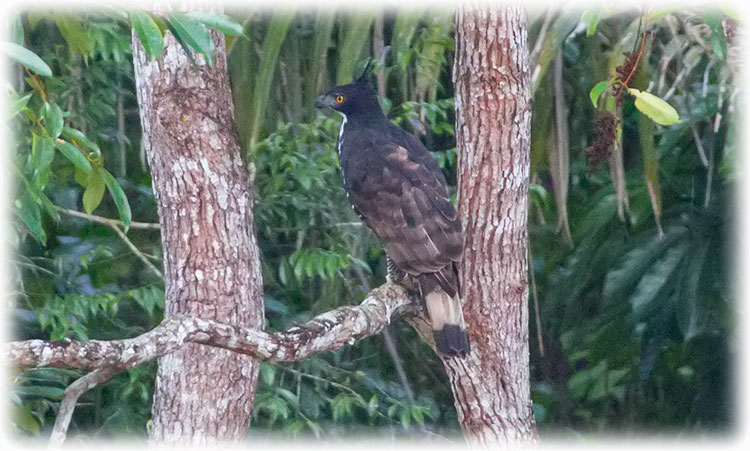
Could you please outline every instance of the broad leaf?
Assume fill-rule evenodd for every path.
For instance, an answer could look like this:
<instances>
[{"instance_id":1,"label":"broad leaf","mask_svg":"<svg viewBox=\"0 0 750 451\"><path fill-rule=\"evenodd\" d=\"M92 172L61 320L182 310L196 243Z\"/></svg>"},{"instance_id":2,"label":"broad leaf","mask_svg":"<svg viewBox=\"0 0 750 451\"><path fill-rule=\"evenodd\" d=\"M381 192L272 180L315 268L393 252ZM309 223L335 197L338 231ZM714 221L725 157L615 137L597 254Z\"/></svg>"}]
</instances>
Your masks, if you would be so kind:
<instances>
[{"instance_id":1,"label":"broad leaf","mask_svg":"<svg viewBox=\"0 0 750 451\"><path fill-rule=\"evenodd\" d=\"M131 211L128 200L122 188L119 183L108 171L101 169L102 176L107 187L114 201L119 213L120 219L125 225L125 232L128 229L131 221Z\"/></svg>"},{"instance_id":2,"label":"broad leaf","mask_svg":"<svg viewBox=\"0 0 750 451\"><path fill-rule=\"evenodd\" d=\"M172 13L167 18L170 28L174 33L176 38L180 41L184 42L194 50L204 56L209 66L213 67L215 48L213 40L209 32L201 22L185 14L177 13Z\"/></svg>"},{"instance_id":3,"label":"broad leaf","mask_svg":"<svg viewBox=\"0 0 750 451\"><path fill-rule=\"evenodd\" d=\"M8 119L15 117L19 112L25 108L29 100L33 94L29 93L22 97L18 97L14 95L15 99L11 101L8 107Z\"/></svg>"},{"instance_id":4,"label":"broad leaf","mask_svg":"<svg viewBox=\"0 0 750 451\"><path fill-rule=\"evenodd\" d=\"M42 114L45 124L45 128L50 137L54 139L60 136L63 130L64 124L63 113L59 106L56 104L45 103Z\"/></svg>"},{"instance_id":5,"label":"broad leaf","mask_svg":"<svg viewBox=\"0 0 750 451\"><path fill-rule=\"evenodd\" d=\"M150 60L154 60L158 58L163 51L163 33L152 16L147 13L136 10L130 11L130 20L139 40L143 46Z\"/></svg>"},{"instance_id":6,"label":"broad leaf","mask_svg":"<svg viewBox=\"0 0 750 451\"><path fill-rule=\"evenodd\" d=\"M590 99L594 107L594 108L598 108L598 100L601 95L610 85L610 80L606 80L598 83L592 88L589 94Z\"/></svg>"},{"instance_id":7,"label":"broad leaf","mask_svg":"<svg viewBox=\"0 0 750 451\"><path fill-rule=\"evenodd\" d=\"M42 136L34 135L32 143L32 164L34 168L34 173L37 174L49 167L54 158L54 145L52 139Z\"/></svg>"},{"instance_id":8,"label":"broad leaf","mask_svg":"<svg viewBox=\"0 0 750 451\"><path fill-rule=\"evenodd\" d=\"M39 205L33 200L29 191L27 189L16 202L16 211L18 215L27 227L32 236L42 244L46 244L47 237L41 222L41 213Z\"/></svg>"},{"instance_id":9,"label":"broad leaf","mask_svg":"<svg viewBox=\"0 0 750 451\"><path fill-rule=\"evenodd\" d=\"M55 142L55 147L71 162L72 162L77 169L87 174L90 174L92 170L91 164L83 153L74 145L58 138Z\"/></svg>"},{"instance_id":10,"label":"broad leaf","mask_svg":"<svg viewBox=\"0 0 750 451\"><path fill-rule=\"evenodd\" d=\"M584 11L581 17L581 21L582 21L587 25L587 29L586 36L589 37L593 35L596 31L600 18L600 12L598 8L590 9Z\"/></svg>"},{"instance_id":11,"label":"broad leaf","mask_svg":"<svg viewBox=\"0 0 750 451\"><path fill-rule=\"evenodd\" d=\"M198 21L207 27L215 29L227 35L233 36L240 35L244 35L244 30L241 24L237 22L229 16L219 13L211 11L190 11L186 15Z\"/></svg>"},{"instance_id":12,"label":"broad leaf","mask_svg":"<svg viewBox=\"0 0 750 451\"><path fill-rule=\"evenodd\" d=\"M85 57L90 53L93 48L93 41L88 32L80 21L70 16L61 16L56 18L55 22L60 32L72 50L81 54Z\"/></svg>"},{"instance_id":13,"label":"broad leaf","mask_svg":"<svg viewBox=\"0 0 750 451\"><path fill-rule=\"evenodd\" d=\"M668 294L675 271L681 268L681 263L686 252L689 248L688 242L672 247L652 266L639 282L633 295L631 296L630 301L635 315L639 318L644 318L651 313L654 308L659 304L658 300L663 299L664 295Z\"/></svg>"},{"instance_id":14,"label":"broad leaf","mask_svg":"<svg viewBox=\"0 0 750 451\"><path fill-rule=\"evenodd\" d=\"M637 109L657 123L661 125L671 125L680 123L679 113L668 103L660 98L648 92L638 90L630 87L627 91L636 98L635 105Z\"/></svg>"},{"instance_id":15,"label":"broad leaf","mask_svg":"<svg viewBox=\"0 0 750 451\"><path fill-rule=\"evenodd\" d=\"M8 56L29 69L45 77L52 77L52 72L48 65L38 56L33 52L17 44L13 43L5 42L0 47Z\"/></svg>"},{"instance_id":16,"label":"broad leaf","mask_svg":"<svg viewBox=\"0 0 750 451\"><path fill-rule=\"evenodd\" d=\"M84 192L82 201L84 209L89 215L98 207L102 200L105 189L105 183L102 174L103 169L98 168L94 168L91 173L88 180L88 185Z\"/></svg>"}]
</instances>

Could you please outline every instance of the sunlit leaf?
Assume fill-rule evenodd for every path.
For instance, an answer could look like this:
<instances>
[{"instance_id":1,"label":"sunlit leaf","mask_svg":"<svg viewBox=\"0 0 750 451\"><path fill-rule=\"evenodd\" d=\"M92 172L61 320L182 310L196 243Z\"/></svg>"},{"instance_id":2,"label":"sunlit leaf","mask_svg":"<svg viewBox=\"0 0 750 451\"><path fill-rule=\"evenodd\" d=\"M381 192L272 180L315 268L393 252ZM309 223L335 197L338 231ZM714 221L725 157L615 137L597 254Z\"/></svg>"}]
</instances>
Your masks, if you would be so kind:
<instances>
[{"instance_id":1,"label":"sunlit leaf","mask_svg":"<svg viewBox=\"0 0 750 451\"><path fill-rule=\"evenodd\" d=\"M680 123L679 113L668 103L660 98L650 93L633 88L629 88L627 92L636 97L635 106L640 111L657 123L661 125L671 125Z\"/></svg>"},{"instance_id":2,"label":"sunlit leaf","mask_svg":"<svg viewBox=\"0 0 750 451\"><path fill-rule=\"evenodd\" d=\"M94 168L91 173L88 180L88 185L84 192L82 200L83 206L86 213L91 214L98 206L101 203L105 189L105 183L102 175L102 171L98 168Z\"/></svg>"},{"instance_id":3,"label":"sunlit leaf","mask_svg":"<svg viewBox=\"0 0 750 451\"><path fill-rule=\"evenodd\" d=\"M594 108L598 108L598 100L602 93L610 86L610 80L606 80L598 83L592 88L589 94L590 99L594 107Z\"/></svg>"},{"instance_id":4,"label":"sunlit leaf","mask_svg":"<svg viewBox=\"0 0 750 451\"><path fill-rule=\"evenodd\" d=\"M92 169L92 168L90 163L86 157L77 147L70 143L57 138L55 141L55 147L79 170L89 175Z\"/></svg>"},{"instance_id":5,"label":"sunlit leaf","mask_svg":"<svg viewBox=\"0 0 750 451\"><path fill-rule=\"evenodd\" d=\"M596 31L600 18L600 12L599 8L592 8L584 11L581 17L581 21L582 21L587 25L587 29L586 36L589 37L593 35Z\"/></svg>"}]
</instances>

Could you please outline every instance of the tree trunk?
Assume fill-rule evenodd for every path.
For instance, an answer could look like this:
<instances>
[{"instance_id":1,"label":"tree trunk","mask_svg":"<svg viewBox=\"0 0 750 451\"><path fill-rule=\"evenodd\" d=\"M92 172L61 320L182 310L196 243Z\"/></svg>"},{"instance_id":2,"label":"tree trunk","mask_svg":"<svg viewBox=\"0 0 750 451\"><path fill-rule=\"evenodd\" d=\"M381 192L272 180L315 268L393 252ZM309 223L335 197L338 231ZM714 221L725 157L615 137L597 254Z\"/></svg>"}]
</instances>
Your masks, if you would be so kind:
<instances>
[{"instance_id":1,"label":"tree trunk","mask_svg":"<svg viewBox=\"0 0 750 451\"><path fill-rule=\"evenodd\" d=\"M196 54L197 67L193 66L180 46L168 32L165 38L165 53L156 61L149 61L143 48L133 32L134 63L144 142L151 171L161 226L165 270L166 316L184 314L261 329L263 325L262 289L258 251L253 232L252 200L246 168L242 160L233 115L233 105L226 68L224 36L212 31L216 49L215 64L213 70ZM204 444L245 438L249 426L258 370L258 363L248 357L220 349L190 343L180 351L160 358L153 403L150 436L155 442Z\"/></svg>"},{"instance_id":2,"label":"tree trunk","mask_svg":"<svg viewBox=\"0 0 750 451\"><path fill-rule=\"evenodd\" d=\"M451 381L460 423L468 442L473 446L511 446L536 443L536 432L530 398L528 333L527 214L531 115L526 20L525 11L519 6L468 7L459 9L456 22L456 57L453 74L456 91L456 132L459 160L459 211L465 230L465 251L461 272L464 311L472 344L472 353L465 359L445 359L445 366Z\"/></svg>"}]
</instances>

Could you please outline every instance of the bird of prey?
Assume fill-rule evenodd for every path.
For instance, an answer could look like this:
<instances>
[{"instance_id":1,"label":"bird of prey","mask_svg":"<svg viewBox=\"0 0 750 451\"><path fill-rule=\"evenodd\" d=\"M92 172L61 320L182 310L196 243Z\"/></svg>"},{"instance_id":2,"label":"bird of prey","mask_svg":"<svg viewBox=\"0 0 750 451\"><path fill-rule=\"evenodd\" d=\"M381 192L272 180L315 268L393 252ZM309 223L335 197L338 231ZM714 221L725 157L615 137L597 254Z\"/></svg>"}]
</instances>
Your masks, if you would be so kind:
<instances>
[{"instance_id":1,"label":"bird of prey","mask_svg":"<svg viewBox=\"0 0 750 451\"><path fill-rule=\"evenodd\" d=\"M463 232L456 210L449 200L444 175L426 147L415 137L390 122L382 111L376 94L367 81L368 67L360 77L351 83L335 87L315 101L317 108L329 107L341 114L343 119L338 136L337 148L343 182L348 197L355 211L375 234L384 246L388 259L388 278L419 294L424 300L431 323L437 352L444 355L464 357L470 349L462 312L457 265L463 252Z\"/></svg>"}]
</instances>

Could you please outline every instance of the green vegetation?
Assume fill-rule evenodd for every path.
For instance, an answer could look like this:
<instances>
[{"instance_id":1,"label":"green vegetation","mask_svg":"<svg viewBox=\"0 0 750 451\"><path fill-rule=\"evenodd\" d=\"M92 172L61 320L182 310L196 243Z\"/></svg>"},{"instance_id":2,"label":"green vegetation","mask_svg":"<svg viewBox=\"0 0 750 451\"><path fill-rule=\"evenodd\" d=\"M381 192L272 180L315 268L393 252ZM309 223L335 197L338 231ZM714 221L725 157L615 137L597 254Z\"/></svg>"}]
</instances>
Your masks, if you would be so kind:
<instances>
[{"instance_id":1,"label":"green vegetation","mask_svg":"<svg viewBox=\"0 0 750 451\"><path fill-rule=\"evenodd\" d=\"M17 339L40 338L110 339L134 336L156 326L163 317L163 284L159 273L161 248L157 229L136 227L134 222L158 223L148 169L140 145L140 130L130 45L132 24L152 59L163 51L163 33L169 29L192 56L215 62L210 28L227 34L228 61L239 133L254 175L256 232L260 246L268 327L275 331L341 304L355 303L385 278L383 252L349 207L340 182L335 147L339 118L323 116L313 108L313 99L325 88L358 75L375 47L389 50L376 58L385 109L396 123L422 137L456 189L451 70L454 48L451 12L406 10L377 19L374 14L348 15L325 11L171 15L163 19L143 12L103 11L63 15L39 11L25 12L13 19L11 40L1 48L14 64L7 113L15 141L12 163L15 173L13 225L15 304L10 313ZM739 22L728 12L680 11L607 11L531 13L529 31L534 95L529 229L531 244L531 366L534 409L541 434L578 436L603 431L692 433L726 429L732 425L732 326L735 318L730 279L735 185L739 178L735 71L739 52L733 40ZM376 430L379 436L455 436L459 431L450 391L440 361L406 324L397 320L389 329L398 353L389 352L383 335L295 364L262 364L251 434L312 435L330 438ZM84 396L74 414L72 430L95 438L124 433L146 435L156 365L150 364L119 375ZM12 374L12 425L23 437L49 434L64 389L79 373L60 369L36 369ZM122 221L105 225L70 215L68 209ZM120 232L140 251L135 255Z\"/></svg>"}]
</instances>

